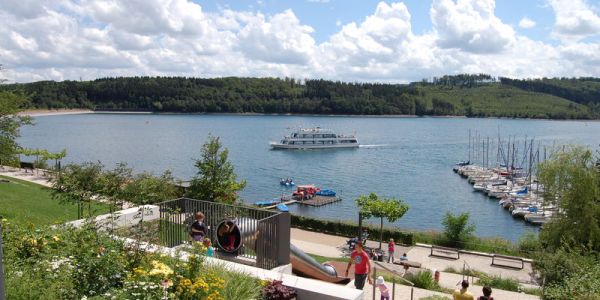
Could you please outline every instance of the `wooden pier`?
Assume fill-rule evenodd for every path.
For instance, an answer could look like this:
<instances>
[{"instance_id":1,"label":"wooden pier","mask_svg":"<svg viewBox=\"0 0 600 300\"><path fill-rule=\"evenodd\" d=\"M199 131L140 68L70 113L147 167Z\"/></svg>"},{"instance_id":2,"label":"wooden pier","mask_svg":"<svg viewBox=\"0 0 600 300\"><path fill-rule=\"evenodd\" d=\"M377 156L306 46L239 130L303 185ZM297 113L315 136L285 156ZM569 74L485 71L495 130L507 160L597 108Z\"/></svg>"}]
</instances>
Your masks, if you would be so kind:
<instances>
[{"instance_id":1,"label":"wooden pier","mask_svg":"<svg viewBox=\"0 0 600 300\"><path fill-rule=\"evenodd\" d=\"M306 205L318 207L321 206L337 202L342 200L341 197L333 196L335 197L321 196L317 195L312 198L308 200L298 201L297 203L302 205Z\"/></svg>"}]
</instances>

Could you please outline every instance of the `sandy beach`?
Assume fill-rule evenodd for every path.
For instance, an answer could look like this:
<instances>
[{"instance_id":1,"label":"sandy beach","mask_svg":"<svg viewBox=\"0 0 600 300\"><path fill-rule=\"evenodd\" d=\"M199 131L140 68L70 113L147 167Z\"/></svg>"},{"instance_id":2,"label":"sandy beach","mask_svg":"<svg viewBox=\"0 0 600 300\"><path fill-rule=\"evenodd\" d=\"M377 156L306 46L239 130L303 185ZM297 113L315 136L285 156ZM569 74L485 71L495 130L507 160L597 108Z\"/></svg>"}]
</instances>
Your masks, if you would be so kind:
<instances>
[{"instance_id":1,"label":"sandy beach","mask_svg":"<svg viewBox=\"0 0 600 300\"><path fill-rule=\"evenodd\" d=\"M35 117L36 116L40 116L61 115L80 114L84 114L95 113L91 110L85 109L62 109L52 110L36 109L32 109L30 110L26 110L18 113L18 115L29 116Z\"/></svg>"}]
</instances>

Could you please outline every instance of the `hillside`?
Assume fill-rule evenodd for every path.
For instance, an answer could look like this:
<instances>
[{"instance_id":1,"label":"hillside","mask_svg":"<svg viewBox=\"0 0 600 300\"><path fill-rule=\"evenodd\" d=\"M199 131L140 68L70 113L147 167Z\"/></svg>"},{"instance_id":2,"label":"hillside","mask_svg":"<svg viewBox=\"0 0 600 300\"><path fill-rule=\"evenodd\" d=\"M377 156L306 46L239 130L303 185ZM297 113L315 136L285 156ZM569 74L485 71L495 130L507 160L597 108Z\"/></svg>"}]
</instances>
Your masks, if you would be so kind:
<instances>
[{"instance_id":1,"label":"hillside","mask_svg":"<svg viewBox=\"0 0 600 300\"><path fill-rule=\"evenodd\" d=\"M496 79L484 74L473 75L462 74L437 78L430 82L425 81L408 84L354 83L323 80L304 80L269 78L241 78L235 77L207 79L178 77L134 77L104 78L91 81L45 81L23 84L2 85L0 89L18 92L29 96L32 108L48 109L65 108L84 108L108 110L137 110L158 112L261 113L378 115L462 115L477 117L517 117L567 119L587 119L600 117L600 79L566 79L516 80L504 78Z\"/></svg>"}]
</instances>

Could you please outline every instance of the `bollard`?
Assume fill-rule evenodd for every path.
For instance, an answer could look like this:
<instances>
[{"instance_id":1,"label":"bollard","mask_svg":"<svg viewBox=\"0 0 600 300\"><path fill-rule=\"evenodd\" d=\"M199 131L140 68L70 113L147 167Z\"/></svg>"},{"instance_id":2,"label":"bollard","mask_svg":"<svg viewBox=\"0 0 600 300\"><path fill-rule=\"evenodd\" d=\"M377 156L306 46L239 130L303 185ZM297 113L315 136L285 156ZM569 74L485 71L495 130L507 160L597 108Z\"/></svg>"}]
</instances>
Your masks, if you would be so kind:
<instances>
[{"instance_id":1,"label":"bollard","mask_svg":"<svg viewBox=\"0 0 600 300\"><path fill-rule=\"evenodd\" d=\"M413 300L414 296L414 287L411 287L411 300Z\"/></svg>"}]
</instances>

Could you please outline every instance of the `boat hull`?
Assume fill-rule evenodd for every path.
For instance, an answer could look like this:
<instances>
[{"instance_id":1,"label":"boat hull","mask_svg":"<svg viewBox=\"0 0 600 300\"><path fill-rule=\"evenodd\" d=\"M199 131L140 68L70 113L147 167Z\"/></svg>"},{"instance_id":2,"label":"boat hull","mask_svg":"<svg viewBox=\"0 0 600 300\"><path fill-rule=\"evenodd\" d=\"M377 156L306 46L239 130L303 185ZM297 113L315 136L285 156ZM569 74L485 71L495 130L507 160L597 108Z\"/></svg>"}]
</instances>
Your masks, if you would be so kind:
<instances>
[{"instance_id":1,"label":"boat hull","mask_svg":"<svg viewBox=\"0 0 600 300\"><path fill-rule=\"evenodd\" d=\"M329 149L350 148L358 148L360 144L356 143L341 144L327 145L312 145L307 144L303 145L294 145L275 143L273 143L270 145L272 149Z\"/></svg>"}]
</instances>

